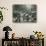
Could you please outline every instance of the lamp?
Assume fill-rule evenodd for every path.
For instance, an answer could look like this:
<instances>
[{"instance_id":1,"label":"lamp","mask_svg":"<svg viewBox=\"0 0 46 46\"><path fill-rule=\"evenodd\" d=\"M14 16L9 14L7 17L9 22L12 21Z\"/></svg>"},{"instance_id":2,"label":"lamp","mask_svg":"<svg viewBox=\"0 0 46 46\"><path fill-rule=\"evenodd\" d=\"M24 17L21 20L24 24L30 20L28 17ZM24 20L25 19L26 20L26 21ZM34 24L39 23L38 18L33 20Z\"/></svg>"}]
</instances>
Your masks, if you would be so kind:
<instances>
[{"instance_id":1,"label":"lamp","mask_svg":"<svg viewBox=\"0 0 46 46\"><path fill-rule=\"evenodd\" d=\"M3 28L3 31L6 31L5 34L5 39L9 39L9 32L8 31L12 31L12 29L8 26L7 26Z\"/></svg>"}]
</instances>

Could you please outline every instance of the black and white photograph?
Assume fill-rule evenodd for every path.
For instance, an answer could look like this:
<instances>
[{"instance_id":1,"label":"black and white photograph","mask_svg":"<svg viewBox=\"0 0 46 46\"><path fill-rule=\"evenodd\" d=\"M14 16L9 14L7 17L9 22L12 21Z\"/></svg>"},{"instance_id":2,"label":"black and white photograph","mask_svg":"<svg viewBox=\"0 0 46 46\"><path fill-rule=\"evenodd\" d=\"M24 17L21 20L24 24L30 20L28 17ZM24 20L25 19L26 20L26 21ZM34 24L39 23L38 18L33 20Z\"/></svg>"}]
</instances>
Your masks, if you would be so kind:
<instances>
[{"instance_id":1,"label":"black and white photograph","mask_svg":"<svg viewBox=\"0 0 46 46\"><path fill-rule=\"evenodd\" d=\"M37 5L34 4L30 5L24 5L20 4L22 5L18 4L20 5L16 4L17 5L14 4L12 8L13 8L13 22L16 23L24 23L22 22L26 23L24 22L36 23L37 21Z\"/></svg>"}]
</instances>

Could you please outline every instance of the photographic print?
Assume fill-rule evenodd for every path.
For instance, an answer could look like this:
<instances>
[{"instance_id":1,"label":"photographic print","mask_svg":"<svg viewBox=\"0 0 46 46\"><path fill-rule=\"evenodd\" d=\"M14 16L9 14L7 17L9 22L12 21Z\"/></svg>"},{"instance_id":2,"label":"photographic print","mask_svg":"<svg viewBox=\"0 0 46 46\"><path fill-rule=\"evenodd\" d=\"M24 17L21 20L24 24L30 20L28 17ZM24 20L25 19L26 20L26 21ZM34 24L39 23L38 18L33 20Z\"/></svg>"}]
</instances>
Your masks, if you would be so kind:
<instances>
[{"instance_id":1,"label":"photographic print","mask_svg":"<svg viewBox=\"0 0 46 46\"><path fill-rule=\"evenodd\" d=\"M19 5L15 4L17 5L13 5L13 22L16 23L22 23L25 22L23 23L28 22L36 23L37 21L37 5L33 4L34 5Z\"/></svg>"}]
</instances>

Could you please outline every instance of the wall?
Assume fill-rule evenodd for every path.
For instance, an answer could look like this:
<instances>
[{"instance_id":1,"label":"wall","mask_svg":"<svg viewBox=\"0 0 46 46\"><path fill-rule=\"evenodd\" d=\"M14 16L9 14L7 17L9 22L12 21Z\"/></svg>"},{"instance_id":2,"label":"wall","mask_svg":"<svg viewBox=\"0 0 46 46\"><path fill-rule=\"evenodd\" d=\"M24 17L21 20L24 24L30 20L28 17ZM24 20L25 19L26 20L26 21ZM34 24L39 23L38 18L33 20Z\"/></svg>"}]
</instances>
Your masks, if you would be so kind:
<instances>
[{"instance_id":1,"label":"wall","mask_svg":"<svg viewBox=\"0 0 46 46\"><path fill-rule=\"evenodd\" d=\"M16 33L16 37L23 37L21 36L25 37L29 37L32 33L33 35L33 30L36 31L40 31L44 33L45 37L46 37L46 0L0 0L0 6L2 6L3 8L3 6L8 8L8 12L7 10L1 10L3 11L3 15L4 19L2 23L0 23L0 42L0 46L2 46L1 43L2 40L1 39L5 37L4 36L3 27L9 25L12 29L13 31L9 33L11 34L10 35L14 32ZM37 6L37 23L13 23L12 20L12 5L15 4L36 4ZM46 39L45 40L45 46L46 44Z\"/></svg>"}]
</instances>

